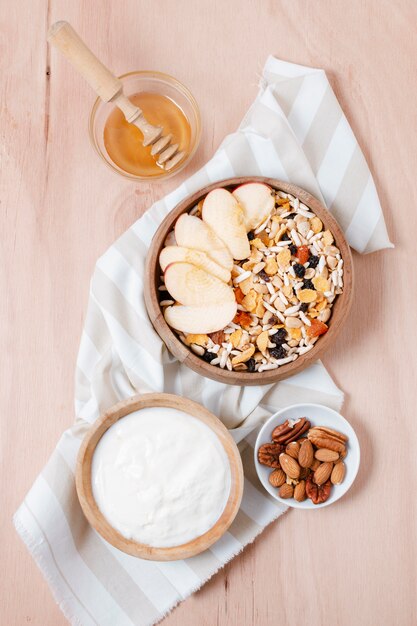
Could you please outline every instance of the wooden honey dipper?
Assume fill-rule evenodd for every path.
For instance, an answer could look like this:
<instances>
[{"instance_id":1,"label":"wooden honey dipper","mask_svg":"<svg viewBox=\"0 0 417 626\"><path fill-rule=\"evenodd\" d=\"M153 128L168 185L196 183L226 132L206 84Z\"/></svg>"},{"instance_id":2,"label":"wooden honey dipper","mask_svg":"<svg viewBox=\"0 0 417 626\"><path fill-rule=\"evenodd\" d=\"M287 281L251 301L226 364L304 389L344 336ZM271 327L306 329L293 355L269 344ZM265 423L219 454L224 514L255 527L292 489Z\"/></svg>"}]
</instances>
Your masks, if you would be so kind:
<instances>
[{"instance_id":1,"label":"wooden honey dipper","mask_svg":"<svg viewBox=\"0 0 417 626\"><path fill-rule=\"evenodd\" d=\"M133 104L123 92L123 83L106 68L84 43L69 23L64 21L58 21L52 25L48 32L47 41L60 50L86 80L104 102L112 102L122 111L128 123L134 124L143 134L143 146L151 146L151 153L155 158L159 166L166 170L172 169L184 158L185 152L179 150L179 143L172 144L172 134L163 135L163 128L152 125L145 118L142 110Z\"/></svg>"}]
</instances>

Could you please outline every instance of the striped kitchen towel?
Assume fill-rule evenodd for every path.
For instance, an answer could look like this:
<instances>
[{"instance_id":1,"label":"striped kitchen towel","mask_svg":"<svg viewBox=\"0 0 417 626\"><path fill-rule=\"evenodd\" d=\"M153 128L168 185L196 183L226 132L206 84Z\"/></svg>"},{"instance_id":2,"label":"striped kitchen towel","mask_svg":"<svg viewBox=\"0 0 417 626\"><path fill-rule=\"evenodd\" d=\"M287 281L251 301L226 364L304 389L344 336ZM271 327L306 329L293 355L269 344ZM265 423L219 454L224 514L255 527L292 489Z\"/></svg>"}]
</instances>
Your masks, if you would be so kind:
<instances>
[{"instance_id":1,"label":"striped kitchen towel","mask_svg":"<svg viewBox=\"0 0 417 626\"><path fill-rule=\"evenodd\" d=\"M287 63L270 57L266 63L258 95L237 132L227 137L211 161L175 191L149 209L98 261L91 283L89 305L78 357L76 376L76 424L62 436L49 462L29 492L14 518L16 527L45 576L61 608L71 623L86 626L144 626L156 623L178 603L196 590L285 510L263 490L257 479L253 461L253 445L257 429L267 416L285 405L307 401L322 403L339 410L344 397L319 361L301 373L275 385L244 388L224 385L201 377L178 363L169 353L148 320L143 300L144 260L153 234L166 215L180 200L208 183L237 175L263 175L297 183L324 201L343 227L351 245L362 253L390 246L374 184L364 158L323 71ZM75 491L74 470L80 443L91 422L116 402L136 394L162 390L183 395L203 404L222 419L240 446L245 474L244 496L237 518L223 538L203 554L183 561L169 563L149 562L125 555L106 543L90 528L81 511Z\"/></svg>"}]
</instances>

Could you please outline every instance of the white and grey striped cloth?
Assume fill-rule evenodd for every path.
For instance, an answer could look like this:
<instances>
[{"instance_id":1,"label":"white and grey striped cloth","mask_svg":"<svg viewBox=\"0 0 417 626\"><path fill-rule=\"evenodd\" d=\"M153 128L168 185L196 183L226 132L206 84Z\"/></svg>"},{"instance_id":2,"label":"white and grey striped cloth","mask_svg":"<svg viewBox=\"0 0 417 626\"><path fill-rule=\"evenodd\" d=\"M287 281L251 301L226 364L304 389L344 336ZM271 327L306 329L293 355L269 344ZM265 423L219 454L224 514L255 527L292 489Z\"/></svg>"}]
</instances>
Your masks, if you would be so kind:
<instances>
[{"instance_id":1,"label":"white and grey striped cloth","mask_svg":"<svg viewBox=\"0 0 417 626\"><path fill-rule=\"evenodd\" d=\"M270 57L265 66L259 93L237 132L228 136L210 162L175 191L155 205L140 219L99 259L92 279L89 305L77 363L76 384L76 424L62 436L49 462L29 492L14 518L16 527L45 576L62 610L72 623L87 626L144 626L156 623L179 602L197 589L285 510L267 495L258 482L253 463L253 443L257 428L264 418L279 408L297 402L314 401L339 410L344 397L320 363L277 385L244 388L224 385L203 378L178 363L168 352L148 321L142 295L145 254L156 228L178 201L208 183L238 175L264 175L296 183L324 201L342 226L352 246L363 253L391 246L373 181L361 151L323 71L287 63ZM74 482L76 456L83 435L101 412L120 400L135 394L162 391L183 395L203 404L221 418L241 447L245 473L245 489L241 508L235 521L223 538L208 551L184 562L153 563L125 555L103 541L88 525L78 503Z\"/></svg>"}]
</instances>

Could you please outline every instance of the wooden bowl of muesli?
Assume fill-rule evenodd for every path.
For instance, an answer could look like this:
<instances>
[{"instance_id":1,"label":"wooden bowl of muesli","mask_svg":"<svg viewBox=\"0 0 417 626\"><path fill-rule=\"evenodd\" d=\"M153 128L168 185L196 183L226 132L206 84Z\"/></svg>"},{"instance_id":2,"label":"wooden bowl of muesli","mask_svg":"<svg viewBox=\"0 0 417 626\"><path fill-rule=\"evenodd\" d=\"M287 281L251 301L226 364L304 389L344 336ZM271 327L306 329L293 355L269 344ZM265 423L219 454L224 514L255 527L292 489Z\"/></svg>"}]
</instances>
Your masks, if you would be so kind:
<instances>
[{"instance_id":1,"label":"wooden bowl of muesli","mask_svg":"<svg viewBox=\"0 0 417 626\"><path fill-rule=\"evenodd\" d=\"M220 382L235 385L271 384L301 371L320 358L335 340L349 313L353 292L353 269L350 248L336 220L316 198L296 185L265 177L236 177L208 185L181 202L172 210L157 230L151 243L146 262L145 303L153 326L172 354L197 373ZM229 267L224 263L223 250L216 248L216 242L223 246L231 231L228 224L217 225L207 207L212 208L213 202L203 203L209 194L226 195L238 199L239 206L244 212L248 242L239 248L234 240L227 243L228 249L239 249ZM251 202L259 202L255 192L262 186L269 188L268 211L261 224L251 228ZM199 302L192 301L194 284L188 274L179 291L179 278L192 263L197 265L191 272L193 279L206 278L207 293L199 294ZM204 239L200 244L200 232L189 233L195 227L188 217L179 218L185 214L199 219L198 227L217 231L209 247ZM206 331L201 333L196 318L189 315L197 310L205 317L200 319ZM215 307L210 301L211 294L217 294ZM162 250L171 261L162 263Z\"/></svg>"}]
</instances>

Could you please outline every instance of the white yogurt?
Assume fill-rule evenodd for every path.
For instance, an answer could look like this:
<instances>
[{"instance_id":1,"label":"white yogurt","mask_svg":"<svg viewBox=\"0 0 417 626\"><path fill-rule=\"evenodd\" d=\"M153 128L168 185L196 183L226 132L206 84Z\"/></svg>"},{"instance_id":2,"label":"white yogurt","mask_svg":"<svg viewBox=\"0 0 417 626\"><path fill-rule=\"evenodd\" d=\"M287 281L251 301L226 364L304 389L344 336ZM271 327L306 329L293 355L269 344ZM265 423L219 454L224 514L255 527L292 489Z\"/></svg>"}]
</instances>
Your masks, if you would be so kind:
<instances>
[{"instance_id":1,"label":"white yogurt","mask_svg":"<svg viewBox=\"0 0 417 626\"><path fill-rule=\"evenodd\" d=\"M142 409L122 418L107 430L97 445L92 462L92 475L93 493L98 506L110 524L127 538L155 547L169 547L181 545L203 534L213 526L224 510L230 491L230 467L226 453L218 438L209 427L195 418L176 409L155 407Z\"/></svg>"}]
</instances>

